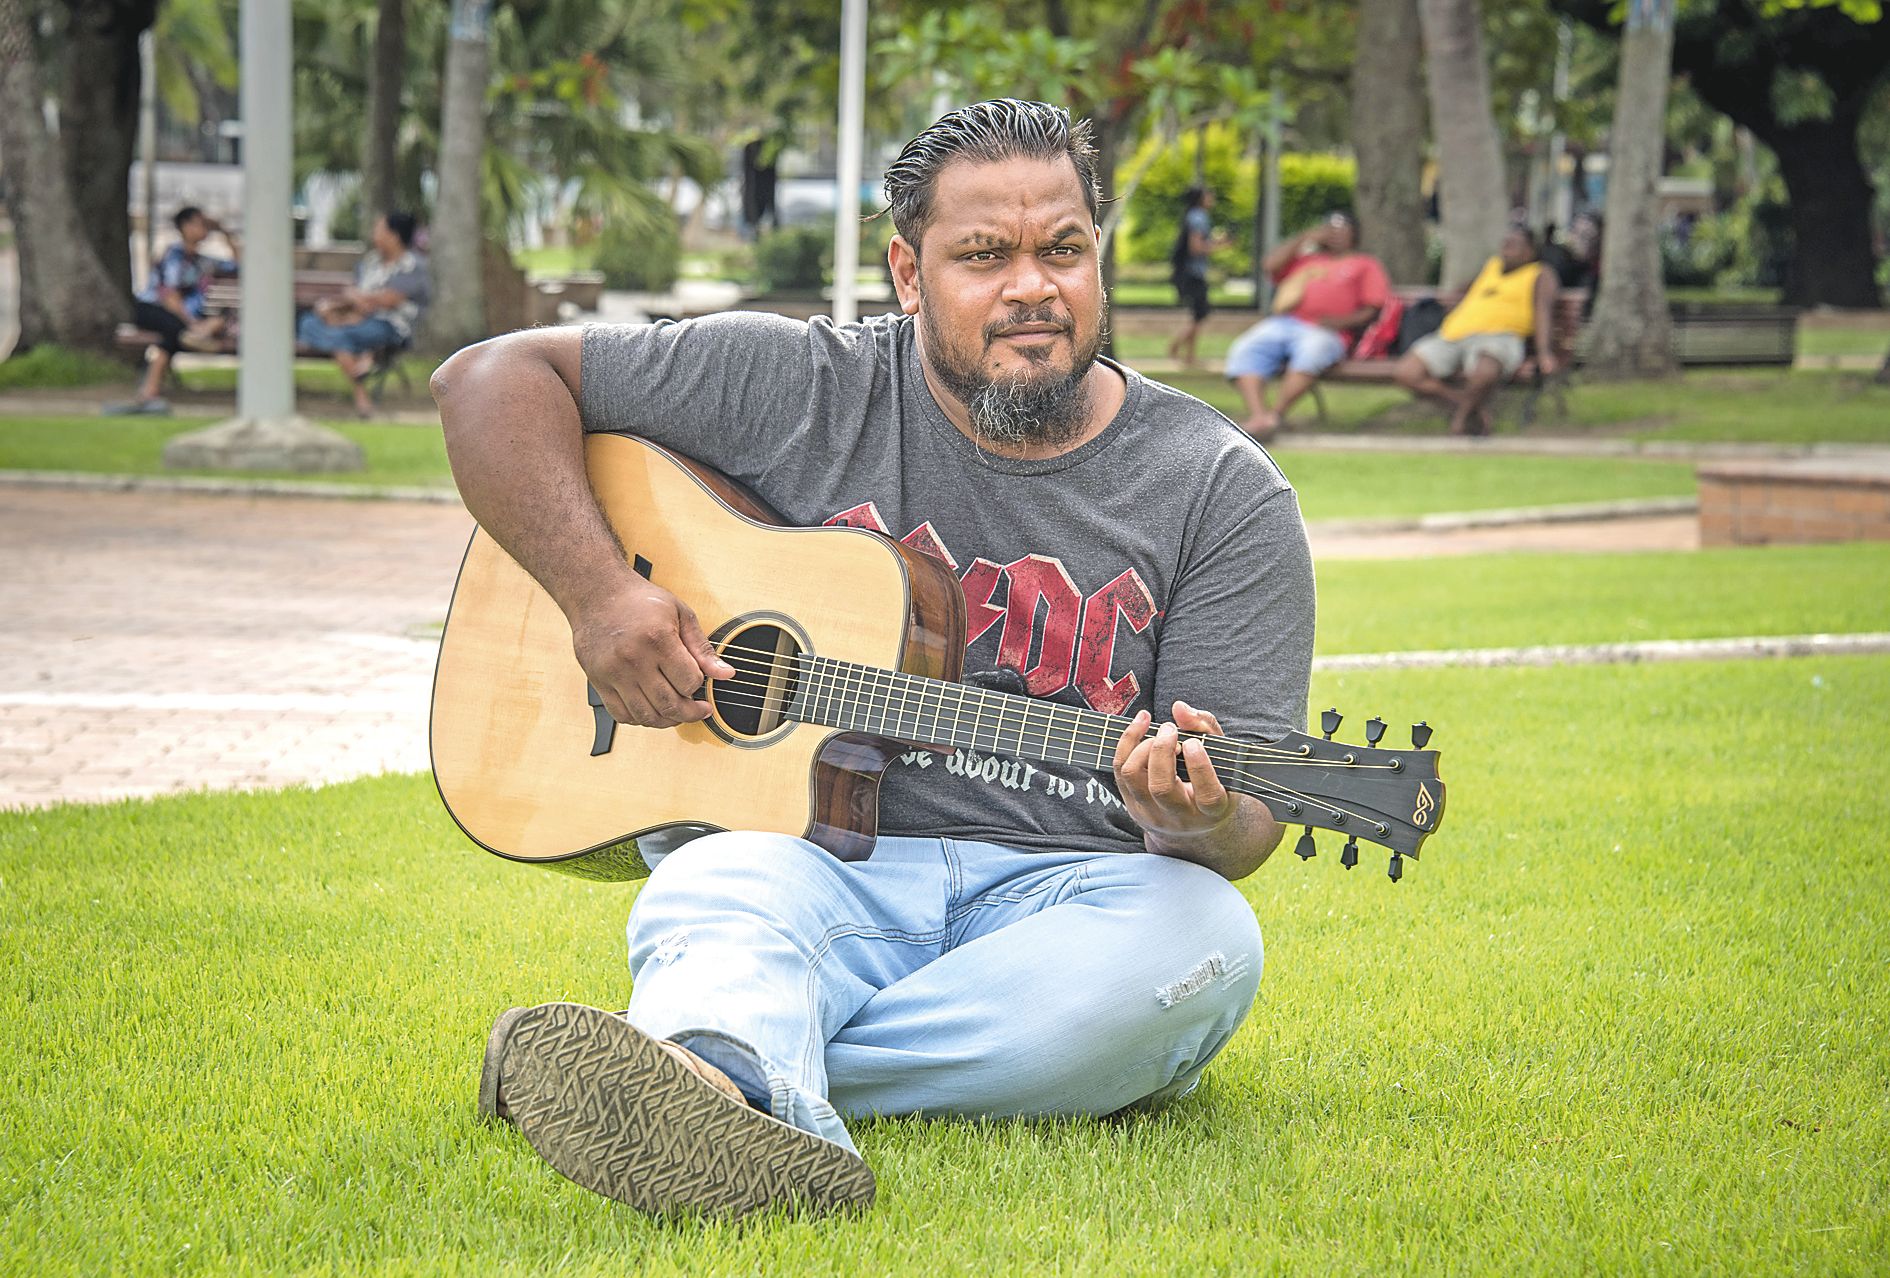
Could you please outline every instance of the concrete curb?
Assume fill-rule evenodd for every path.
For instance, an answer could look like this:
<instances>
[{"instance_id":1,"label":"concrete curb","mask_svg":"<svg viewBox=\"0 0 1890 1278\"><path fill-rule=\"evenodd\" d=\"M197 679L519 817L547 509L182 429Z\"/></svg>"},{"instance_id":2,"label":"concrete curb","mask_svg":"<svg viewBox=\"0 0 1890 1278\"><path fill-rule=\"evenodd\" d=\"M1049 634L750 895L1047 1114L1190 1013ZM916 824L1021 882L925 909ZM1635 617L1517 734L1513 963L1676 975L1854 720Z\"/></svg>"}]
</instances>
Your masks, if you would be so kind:
<instances>
[{"instance_id":1,"label":"concrete curb","mask_svg":"<svg viewBox=\"0 0 1890 1278\"><path fill-rule=\"evenodd\" d=\"M1375 535L1414 532L1448 532L1487 528L1649 518L1695 514L1699 505L1697 496L1633 499L1463 512L1442 512L1406 518L1319 521L1308 525L1310 534L1327 537Z\"/></svg>"},{"instance_id":2,"label":"concrete curb","mask_svg":"<svg viewBox=\"0 0 1890 1278\"><path fill-rule=\"evenodd\" d=\"M138 491L175 492L208 495L307 497L337 500L407 501L459 505L459 494L450 488L360 485L308 481L115 474L87 472L0 470L0 485L108 492Z\"/></svg>"},{"instance_id":3,"label":"concrete curb","mask_svg":"<svg viewBox=\"0 0 1890 1278\"><path fill-rule=\"evenodd\" d=\"M1812 656L1874 655L1890 653L1890 631L1852 634L1826 634L1605 644L1347 654L1314 658L1315 671L1405 669L1529 667L1788 658Z\"/></svg>"},{"instance_id":4,"label":"concrete curb","mask_svg":"<svg viewBox=\"0 0 1890 1278\"><path fill-rule=\"evenodd\" d=\"M1457 454L1503 454L1686 461L1820 457L1890 457L1890 445L1827 443L1800 444L1674 441L1559 437L1531 438L1503 436L1476 437L1371 435L1288 432L1274 439L1268 447L1282 451Z\"/></svg>"}]
</instances>

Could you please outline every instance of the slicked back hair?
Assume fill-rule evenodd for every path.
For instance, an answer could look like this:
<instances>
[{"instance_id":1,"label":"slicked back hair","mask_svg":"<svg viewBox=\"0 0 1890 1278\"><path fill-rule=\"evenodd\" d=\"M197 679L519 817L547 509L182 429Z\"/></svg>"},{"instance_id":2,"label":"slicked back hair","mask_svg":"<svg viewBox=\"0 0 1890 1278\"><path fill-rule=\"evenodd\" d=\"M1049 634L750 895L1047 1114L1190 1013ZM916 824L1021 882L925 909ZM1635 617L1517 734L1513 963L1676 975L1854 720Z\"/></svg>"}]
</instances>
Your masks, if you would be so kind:
<instances>
[{"instance_id":1,"label":"slicked back hair","mask_svg":"<svg viewBox=\"0 0 1890 1278\"><path fill-rule=\"evenodd\" d=\"M916 253L933 213L933 199L939 172L955 161L993 163L1015 158L1069 161L1074 168L1092 221L1096 218L1100 201L1093 131L1089 121L1072 122L1067 110L1051 104L1007 98L977 103L950 112L911 139L884 176L884 190L896 229Z\"/></svg>"}]
</instances>

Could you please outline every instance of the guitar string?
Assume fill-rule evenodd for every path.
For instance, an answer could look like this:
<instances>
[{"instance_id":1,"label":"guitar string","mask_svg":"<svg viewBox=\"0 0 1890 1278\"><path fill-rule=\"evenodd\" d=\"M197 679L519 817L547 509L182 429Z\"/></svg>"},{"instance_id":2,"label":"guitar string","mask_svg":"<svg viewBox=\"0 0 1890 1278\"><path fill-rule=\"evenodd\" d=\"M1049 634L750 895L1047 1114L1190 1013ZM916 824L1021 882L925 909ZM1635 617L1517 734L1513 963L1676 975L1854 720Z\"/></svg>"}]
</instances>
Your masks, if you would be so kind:
<instances>
[{"instance_id":1,"label":"guitar string","mask_svg":"<svg viewBox=\"0 0 1890 1278\"><path fill-rule=\"evenodd\" d=\"M1341 766L1357 771L1374 770L1393 771L1390 764L1343 764L1338 761L1304 757L1298 753L1251 742L1229 742L1222 746L1222 739L1210 735L1180 732L1178 741L1199 740L1212 757L1219 752L1230 762L1236 761L1226 752L1250 751L1278 766L1324 767ZM1106 730L1081 716L1096 714L1054 702L1032 699L1031 708L1043 706L1052 720L1059 710L1078 716L1076 730L1071 733L1072 745L1094 750L1113 739ZM725 689L717 694L717 700L764 710L785 711L793 702L795 692L755 692L738 685L728 686L728 681L723 681ZM883 685L900 692L902 706L909 700L907 691L894 682L900 675L889 672L875 672ZM904 717L904 711L892 711L887 704L862 706L862 715L879 708L883 721L889 717ZM770 661L763 669L749 673L779 673L779 661ZM1131 721L1117 716L1108 716L1112 724L1123 724L1123 731ZM940 681L943 688L967 686ZM1020 733L1030 725L1026 719L1018 725ZM1000 706L997 711L1001 722L1006 708ZM999 726L993 725L995 747ZM922 709L925 705L921 691L919 703ZM752 662L754 658L738 658L742 662ZM1030 710L1020 710L1020 715L1028 715ZM982 727L981 723L974 726L974 733ZM1087 739L1090 734L1098 734L1094 740ZM777 695L780 699L779 704L773 704ZM1055 725L1045 724L1046 731ZM782 654L769 654L777 658Z\"/></svg>"},{"instance_id":2,"label":"guitar string","mask_svg":"<svg viewBox=\"0 0 1890 1278\"><path fill-rule=\"evenodd\" d=\"M1265 787L1271 797L1300 801L1338 816L1356 819L1374 828L1387 827L1385 822L1314 796L1242 766L1241 753L1250 743L1222 742L1203 736L1189 736L1194 740L1200 741L1214 764L1217 776L1236 778L1258 787ZM1371 769L1384 770L1388 765L1338 765L1328 761L1284 757L1268 761L1269 766L1339 766L1351 770ZM792 698L777 705L768 704L773 694L762 695L757 702L754 694L724 694L720 698L745 704L749 707L785 711ZM1100 756L1108 740L1106 736L1092 742L1072 734L1072 747L1095 748ZM991 726L993 741L989 749L994 753L1012 753L1003 748L999 735L1003 726L1001 721ZM1019 744L1021 748L1023 729L1029 726L1027 722L1019 722ZM974 744L977 732L984 728L979 721L972 728ZM875 707L869 705L859 708L862 718ZM1085 766L1072 757L1066 761L1073 765ZM1093 770L1100 770L1103 766L1099 758ZM1039 757L1051 762L1047 754ZM888 716L882 712L882 724ZM1211 748L1210 742L1222 748Z\"/></svg>"},{"instance_id":3,"label":"guitar string","mask_svg":"<svg viewBox=\"0 0 1890 1278\"><path fill-rule=\"evenodd\" d=\"M782 661L798 664L804 660L830 660L837 666L857 669L877 681L877 691L900 691L903 704L907 697L907 691L896 682L901 678L919 678L902 672L881 671L872 667L860 666L803 653L783 654L770 650L730 644L723 652L738 650L756 655L752 657L741 657L729 663L735 665L740 662L761 668L748 670L753 675L781 673ZM1308 766L1319 766L1330 761L1308 759L1293 752L1265 744L1248 742L1241 745L1262 755L1277 758L1280 763L1296 763ZM1075 707L1062 706L1058 703L1038 700L1037 704L1064 710L1080 716L1087 713ZM1391 770L1387 764L1355 764L1347 766L1363 769ZM1086 732L1100 732L1104 730L1079 719L1078 727ZM1128 721L1118 716L1107 716L1126 728ZM971 687L942 680L938 682L948 687ZM863 683L857 690L864 692L868 687ZM1203 736L1196 738L1206 742L1212 738ZM1001 718L1004 711L1000 705L998 712ZM802 669L801 674L814 673ZM791 699L792 693L782 695ZM1105 734L1100 740L1109 740Z\"/></svg>"}]
</instances>

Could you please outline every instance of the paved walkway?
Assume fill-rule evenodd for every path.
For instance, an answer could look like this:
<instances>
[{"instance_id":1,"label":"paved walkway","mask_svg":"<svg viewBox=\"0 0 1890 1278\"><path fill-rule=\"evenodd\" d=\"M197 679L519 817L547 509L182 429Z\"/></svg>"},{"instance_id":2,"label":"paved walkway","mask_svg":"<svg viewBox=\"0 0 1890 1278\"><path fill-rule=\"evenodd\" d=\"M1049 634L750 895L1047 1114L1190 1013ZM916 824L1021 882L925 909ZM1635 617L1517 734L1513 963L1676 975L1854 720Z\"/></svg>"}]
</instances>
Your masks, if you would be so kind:
<instances>
[{"instance_id":1,"label":"paved walkway","mask_svg":"<svg viewBox=\"0 0 1890 1278\"><path fill-rule=\"evenodd\" d=\"M436 625L444 614L471 519L455 505L52 491L12 487L0 495L0 616L0 807L211 789L267 787L427 767L426 720Z\"/></svg>"},{"instance_id":2,"label":"paved walkway","mask_svg":"<svg viewBox=\"0 0 1890 1278\"><path fill-rule=\"evenodd\" d=\"M0 616L0 808L212 789L269 787L427 768L426 719L437 634L471 522L452 504L59 489L4 485L0 495ZM1682 517L1433 532L1315 533L1315 551L1324 558L1482 553L1498 549L1622 550L1691 547L1695 521Z\"/></svg>"}]
</instances>

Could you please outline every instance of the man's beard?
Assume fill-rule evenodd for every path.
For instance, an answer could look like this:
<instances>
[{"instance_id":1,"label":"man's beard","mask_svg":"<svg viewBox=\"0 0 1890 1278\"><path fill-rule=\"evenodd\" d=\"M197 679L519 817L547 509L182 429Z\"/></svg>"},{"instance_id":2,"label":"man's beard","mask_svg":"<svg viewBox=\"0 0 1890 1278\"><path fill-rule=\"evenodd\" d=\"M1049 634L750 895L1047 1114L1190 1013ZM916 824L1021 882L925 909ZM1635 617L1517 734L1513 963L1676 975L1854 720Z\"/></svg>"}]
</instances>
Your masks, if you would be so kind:
<instances>
[{"instance_id":1,"label":"man's beard","mask_svg":"<svg viewBox=\"0 0 1890 1278\"><path fill-rule=\"evenodd\" d=\"M1030 445L1061 447L1079 438L1088 424L1090 401L1088 374L1100 351L1107 320L1106 301L1097 328L1088 342L1076 345L1069 373L1033 377L1025 370L994 375L986 371L982 357L1003 331L1023 325L1056 324L1074 341L1074 321L1046 306L1015 310L1002 321L986 326L981 335L982 345L975 353L958 349L940 332L922 298L918 317L928 362L944 387L966 408L975 437L982 443L1010 449ZM1036 365L1046 363L1055 346L1019 348L1026 360Z\"/></svg>"}]
</instances>

